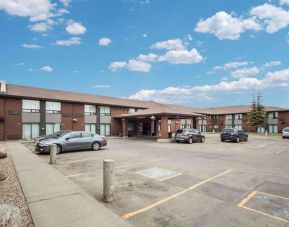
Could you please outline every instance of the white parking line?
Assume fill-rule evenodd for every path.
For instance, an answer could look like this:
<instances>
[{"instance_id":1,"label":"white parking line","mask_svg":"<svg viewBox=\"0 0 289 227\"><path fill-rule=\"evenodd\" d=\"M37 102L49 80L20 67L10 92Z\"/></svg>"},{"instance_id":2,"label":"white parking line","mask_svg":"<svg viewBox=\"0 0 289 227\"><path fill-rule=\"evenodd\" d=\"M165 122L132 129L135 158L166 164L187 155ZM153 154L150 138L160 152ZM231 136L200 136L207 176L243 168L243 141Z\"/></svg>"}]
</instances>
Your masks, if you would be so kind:
<instances>
[{"instance_id":1,"label":"white parking line","mask_svg":"<svg viewBox=\"0 0 289 227\"><path fill-rule=\"evenodd\" d=\"M289 150L289 148L287 147L281 150L276 152L276 154L280 154L281 153Z\"/></svg>"}]
</instances>

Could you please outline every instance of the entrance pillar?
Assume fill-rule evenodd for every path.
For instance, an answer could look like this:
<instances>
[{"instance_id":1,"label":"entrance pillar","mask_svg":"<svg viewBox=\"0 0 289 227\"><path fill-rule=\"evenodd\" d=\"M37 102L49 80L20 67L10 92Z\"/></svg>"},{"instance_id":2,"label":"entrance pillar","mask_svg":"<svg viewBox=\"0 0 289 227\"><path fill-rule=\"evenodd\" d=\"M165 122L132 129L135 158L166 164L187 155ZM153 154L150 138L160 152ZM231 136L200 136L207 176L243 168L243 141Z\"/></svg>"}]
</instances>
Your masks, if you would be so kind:
<instances>
[{"instance_id":1,"label":"entrance pillar","mask_svg":"<svg viewBox=\"0 0 289 227\"><path fill-rule=\"evenodd\" d=\"M126 119L122 119L122 137L128 137L128 120Z\"/></svg>"},{"instance_id":2,"label":"entrance pillar","mask_svg":"<svg viewBox=\"0 0 289 227\"><path fill-rule=\"evenodd\" d=\"M161 139L168 139L168 116L161 116Z\"/></svg>"}]
</instances>

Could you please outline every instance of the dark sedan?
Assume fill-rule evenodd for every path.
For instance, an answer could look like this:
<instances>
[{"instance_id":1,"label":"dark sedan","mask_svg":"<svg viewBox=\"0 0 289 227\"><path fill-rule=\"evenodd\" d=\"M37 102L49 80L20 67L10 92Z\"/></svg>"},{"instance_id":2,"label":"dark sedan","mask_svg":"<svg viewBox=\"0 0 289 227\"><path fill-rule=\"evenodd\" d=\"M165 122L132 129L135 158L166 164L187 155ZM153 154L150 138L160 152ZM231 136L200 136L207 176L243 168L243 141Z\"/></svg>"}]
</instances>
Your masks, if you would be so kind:
<instances>
[{"instance_id":1,"label":"dark sedan","mask_svg":"<svg viewBox=\"0 0 289 227\"><path fill-rule=\"evenodd\" d=\"M175 139L177 143L182 142L186 142L190 144L193 142L201 142L201 143L205 142L205 136L200 133L197 129L180 129L176 131Z\"/></svg>"},{"instance_id":2,"label":"dark sedan","mask_svg":"<svg viewBox=\"0 0 289 227\"><path fill-rule=\"evenodd\" d=\"M221 140L222 142L227 141L233 141L239 143L241 141L248 141L248 136L243 130L234 128L224 128L221 134Z\"/></svg>"}]
</instances>

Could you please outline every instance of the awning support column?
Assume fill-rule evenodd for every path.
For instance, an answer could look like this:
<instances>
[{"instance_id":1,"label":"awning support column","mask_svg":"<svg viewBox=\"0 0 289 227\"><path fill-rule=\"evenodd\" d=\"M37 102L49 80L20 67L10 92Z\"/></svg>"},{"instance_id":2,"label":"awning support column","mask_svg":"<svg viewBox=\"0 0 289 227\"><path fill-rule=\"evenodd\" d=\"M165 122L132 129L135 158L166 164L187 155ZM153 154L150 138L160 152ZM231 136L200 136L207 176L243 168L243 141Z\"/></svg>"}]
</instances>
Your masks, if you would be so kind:
<instances>
[{"instance_id":1,"label":"awning support column","mask_svg":"<svg viewBox=\"0 0 289 227\"><path fill-rule=\"evenodd\" d=\"M122 121L122 137L128 137L128 120L123 118Z\"/></svg>"},{"instance_id":2,"label":"awning support column","mask_svg":"<svg viewBox=\"0 0 289 227\"><path fill-rule=\"evenodd\" d=\"M168 116L161 116L161 139L168 139Z\"/></svg>"}]
</instances>

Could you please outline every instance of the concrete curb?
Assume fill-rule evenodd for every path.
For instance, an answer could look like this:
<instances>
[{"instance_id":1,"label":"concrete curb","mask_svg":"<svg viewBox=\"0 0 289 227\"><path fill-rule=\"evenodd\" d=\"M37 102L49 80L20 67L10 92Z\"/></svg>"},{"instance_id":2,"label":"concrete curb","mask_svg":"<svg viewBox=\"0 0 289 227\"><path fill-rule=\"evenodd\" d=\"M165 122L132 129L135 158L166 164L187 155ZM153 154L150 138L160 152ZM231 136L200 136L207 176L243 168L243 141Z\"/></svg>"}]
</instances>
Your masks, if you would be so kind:
<instances>
[{"instance_id":1,"label":"concrete curb","mask_svg":"<svg viewBox=\"0 0 289 227\"><path fill-rule=\"evenodd\" d=\"M20 182L30 210L35 226L47 227L56 226L94 226L111 227L115 226L126 227L130 226L130 225L108 209L105 206L89 196L77 186L61 174L47 163L42 160L25 147L25 146L18 142L7 142L6 144L8 152L11 156Z\"/></svg>"}]
</instances>

